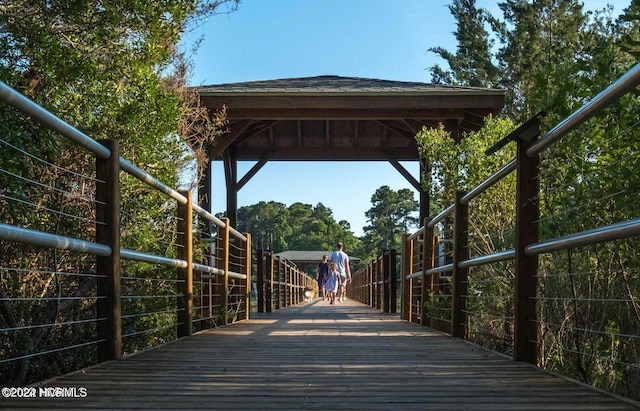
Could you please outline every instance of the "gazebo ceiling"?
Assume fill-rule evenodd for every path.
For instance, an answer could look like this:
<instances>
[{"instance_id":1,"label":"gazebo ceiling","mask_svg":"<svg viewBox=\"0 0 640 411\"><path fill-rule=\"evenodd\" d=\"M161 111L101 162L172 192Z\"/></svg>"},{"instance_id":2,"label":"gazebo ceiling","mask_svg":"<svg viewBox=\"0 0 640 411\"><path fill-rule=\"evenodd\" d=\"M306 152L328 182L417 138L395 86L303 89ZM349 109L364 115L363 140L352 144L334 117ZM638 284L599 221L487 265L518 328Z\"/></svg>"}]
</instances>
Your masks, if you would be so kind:
<instances>
[{"instance_id":1,"label":"gazebo ceiling","mask_svg":"<svg viewBox=\"0 0 640 411\"><path fill-rule=\"evenodd\" d=\"M419 160L418 151L414 136L423 126L434 127L441 123L457 137L460 132L476 130L482 126L484 117L490 114L497 115L503 107L506 93L502 90L335 76L311 77L214 85L191 88L199 93L201 102L211 110L217 110L226 105L230 131L219 138L208 149L211 160L221 158L225 151L232 151L235 160Z\"/></svg>"}]
</instances>

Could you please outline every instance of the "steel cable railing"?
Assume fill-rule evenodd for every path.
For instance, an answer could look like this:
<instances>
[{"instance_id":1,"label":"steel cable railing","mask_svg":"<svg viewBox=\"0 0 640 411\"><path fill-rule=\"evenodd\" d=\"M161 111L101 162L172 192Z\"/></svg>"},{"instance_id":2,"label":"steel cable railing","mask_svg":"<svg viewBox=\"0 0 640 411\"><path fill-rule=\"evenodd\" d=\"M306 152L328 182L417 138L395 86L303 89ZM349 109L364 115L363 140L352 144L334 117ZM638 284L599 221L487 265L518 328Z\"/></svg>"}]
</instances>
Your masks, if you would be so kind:
<instances>
[{"instance_id":1,"label":"steel cable railing","mask_svg":"<svg viewBox=\"0 0 640 411\"><path fill-rule=\"evenodd\" d=\"M516 359L533 363L637 400L640 387L640 283L637 251L640 247L640 220L637 212L639 179L635 170L640 162L640 122L632 108L617 104L619 98L636 89L640 83L640 63L538 139L518 141L518 134L532 136L536 129L520 129L513 133L518 149L518 156L478 185L459 195L456 202L431 219L417 233L405 238L403 253L403 272L403 304L416 299L414 293L421 292L418 298L425 302L434 295L431 275L451 272L453 293L449 313L452 322L446 331L512 355ZM507 224L497 232L489 233L474 221L474 204L483 202L488 189L500 184L516 170L515 218L509 216L513 209L496 210L514 223L513 235ZM453 261L448 265L434 258L433 243L442 230L451 230L464 244L454 244ZM403 318L414 321L433 312L434 306L422 303L421 312L403 311ZM424 282L428 287L411 287L413 281ZM627 96L627 103L637 101L637 97ZM534 121L527 126L537 128Z\"/></svg>"},{"instance_id":2,"label":"steel cable railing","mask_svg":"<svg viewBox=\"0 0 640 411\"><path fill-rule=\"evenodd\" d=\"M251 237L240 233L193 202L190 193L172 189L117 154L117 144L97 142L0 82L0 99L27 115L31 122L24 128L41 135L36 140L0 139L5 148L0 166L2 218L0 225L0 278L0 373L4 385L23 384L53 376L44 373L49 367L40 365L60 363L67 371L108 359L194 332L192 326L201 329L229 322L229 312L237 313L232 320L248 318L251 269ZM137 181L143 182L140 194L155 204L166 219L140 226L138 204L132 203L114 210L112 193L135 187ZM193 221L213 223L217 248L213 258L206 249L204 261L194 261L194 251L207 246L194 238ZM141 247L137 242L128 240L130 230L144 230L159 241ZM30 151L24 141L51 141L56 150L45 149L46 157ZM72 168L57 161L55 151L65 152ZM115 237L107 232L115 226L122 233ZM120 180L120 170L134 179ZM66 360L72 350L75 363ZM74 145L81 148L77 153L71 150ZM125 247L120 246L120 236L124 241Z\"/></svg>"}]
</instances>

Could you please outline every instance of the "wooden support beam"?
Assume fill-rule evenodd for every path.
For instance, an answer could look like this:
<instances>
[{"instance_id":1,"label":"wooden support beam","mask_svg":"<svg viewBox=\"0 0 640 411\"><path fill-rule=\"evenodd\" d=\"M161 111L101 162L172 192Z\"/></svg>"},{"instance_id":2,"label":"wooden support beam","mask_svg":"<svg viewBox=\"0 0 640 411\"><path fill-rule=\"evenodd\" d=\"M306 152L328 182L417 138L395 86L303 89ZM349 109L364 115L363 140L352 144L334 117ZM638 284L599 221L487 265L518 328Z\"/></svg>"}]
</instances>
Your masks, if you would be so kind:
<instances>
[{"instance_id":1,"label":"wooden support beam","mask_svg":"<svg viewBox=\"0 0 640 411\"><path fill-rule=\"evenodd\" d=\"M261 249L256 249L256 265L257 269L256 276L257 300L257 313L265 313L265 266L264 251Z\"/></svg>"},{"instance_id":2,"label":"wooden support beam","mask_svg":"<svg viewBox=\"0 0 640 411\"><path fill-rule=\"evenodd\" d=\"M401 282L401 319L410 321L411 294L410 291L411 287L410 280L405 277L411 273L411 266L413 259L412 247L409 239L410 235L405 233L402 238L402 259Z\"/></svg>"},{"instance_id":3,"label":"wooden support beam","mask_svg":"<svg viewBox=\"0 0 640 411\"><path fill-rule=\"evenodd\" d=\"M539 180L538 176L539 156L531 158L526 155L527 149L539 134L539 120L530 124L531 129L522 131L523 138L517 138L517 175L516 198L516 238L514 308L514 360L536 364L538 348L537 343L538 317L536 300L537 292L537 284L538 256L526 256L525 249L528 245L539 242Z\"/></svg>"},{"instance_id":4,"label":"wooden support beam","mask_svg":"<svg viewBox=\"0 0 640 411\"><path fill-rule=\"evenodd\" d=\"M456 199L454 217L454 240L453 261L452 282L453 296L452 311L451 336L465 339L467 329L466 312L468 288L468 268L462 268L458 266L460 262L468 259L469 255L468 238L468 204L463 204L460 200L464 196L465 192L456 192Z\"/></svg>"},{"instance_id":5,"label":"wooden support beam","mask_svg":"<svg viewBox=\"0 0 640 411\"><path fill-rule=\"evenodd\" d=\"M105 320L97 322L98 352L98 362L121 359L122 355L121 298L120 237L120 189L119 144L113 140L104 140L99 143L108 148L112 155L107 159L96 158L96 234L96 243L107 245L111 248L111 255L103 257L98 256L96 263L97 285L97 316Z\"/></svg>"},{"instance_id":6,"label":"wooden support beam","mask_svg":"<svg viewBox=\"0 0 640 411\"><path fill-rule=\"evenodd\" d=\"M193 259L193 213L192 209L193 195L191 191L188 190L179 192L188 199L185 205L178 203L177 208L177 242L180 246L178 248L178 258L187 262L187 267L178 269L178 281L177 286L178 290L177 305L178 311L177 315L178 319L177 332L178 338L192 335L193 331Z\"/></svg>"},{"instance_id":7,"label":"wooden support beam","mask_svg":"<svg viewBox=\"0 0 640 411\"><path fill-rule=\"evenodd\" d=\"M224 134L215 139L212 145L209 150L209 157L214 158L219 157L229 146L235 142L238 137L242 134L253 121L254 120L241 120L236 122L232 125L229 134Z\"/></svg>"},{"instance_id":8,"label":"wooden support beam","mask_svg":"<svg viewBox=\"0 0 640 411\"><path fill-rule=\"evenodd\" d=\"M421 288L422 302L420 324L424 326L430 326L431 324L428 320L428 315L427 308L425 304L430 297L435 295L432 288L432 280L433 274L428 277L426 273L429 269L433 268L433 250L434 228L427 225L432 220L428 217L421 221L424 221L423 228L424 232L423 234L422 265ZM433 320L433 313L430 314Z\"/></svg>"},{"instance_id":9,"label":"wooden support beam","mask_svg":"<svg viewBox=\"0 0 640 411\"><path fill-rule=\"evenodd\" d=\"M221 231L221 251L222 265L221 269L225 272L222 277L221 292L222 321L224 325L229 324L229 280L230 258L230 218L223 218L222 220L225 224Z\"/></svg>"},{"instance_id":10,"label":"wooden support beam","mask_svg":"<svg viewBox=\"0 0 640 411\"><path fill-rule=\"evenodd\" d=\"M419 216L419 221L424 221L430 214L430 196L429 191L431 187L431 170L427 159L422 158L418 161L420 161L420 176L419 178L421 183L418 191L420 196L419 201L420 205Z\"/></svg>"},{"instance_id":11,"label":"wooden support beam","mask_svg":"<svg viewBox=\"0 0 640 411\"><path fill-rule=\"evenodd\" d=\"M417 180L396 160L392 158L389 158L388 161L400 174L404 176L407 180L417 191L421 192L422 188L418 180Z\"/></svg>"},{"instance_id":12,"label":"wooden support beam","mask_svg":"<svg viewBox=\"0 0 640 411\"><path fill-rule=\"evenodd\" d=\"M270 158L270 153L267 153L264 157L257 162L240 180L237 184L237 189L238 191L243 188L246 183L262 168L266 165Z\"/></svg>"},{"instance_id":13,"label":"wooden support beam","mask_svg":"<svg viewBox=\"0 0 640 411\"><path fill-rule=\"evenodd\" d=\"M382 258L382 274L381 278L382 286L382 299L381 310L386 313L390 313L391 299L390 291L391 283L390 251L391 250L384 250Z\"/></svg>"},{"instance_id":14,"label":"wooden support beam","mask_svg":"<svg viewBox=\"0 0 640 411\"><path fill-rule=\"evenodd\" d=\"M245 270L243 274L247 275L246 276L245 285L245 291L244 300L245 306L244 315L242 319L246 320L250 318L251 297L252 283L252 245L251 234L245 231L244 235L246 239L244 250L244 264Z\"/></svg>"},{"instance_id":15,"label":"wooden support beam","mask_svg":"<svg viewBox=\"0 0 640 411\"><path fill-rule=\"evenodd\" d=\"M231 226L236 227L237 223L237 194L238 190L237 183L237 160L234 151L230 148L225 150L223 160L225 173L226 189L227 216L230 220Z\"/></svg>"},{"instance_id":16,"label":"wooden support beam","mask_svg":"<svg viewBox=\"0 0 640 411\"><path fill-rule=\"evenodd\" d=\"M390 252L390 306L390 313L397 313L397 250L393 248Z\"/></svg>"}]
</instances>

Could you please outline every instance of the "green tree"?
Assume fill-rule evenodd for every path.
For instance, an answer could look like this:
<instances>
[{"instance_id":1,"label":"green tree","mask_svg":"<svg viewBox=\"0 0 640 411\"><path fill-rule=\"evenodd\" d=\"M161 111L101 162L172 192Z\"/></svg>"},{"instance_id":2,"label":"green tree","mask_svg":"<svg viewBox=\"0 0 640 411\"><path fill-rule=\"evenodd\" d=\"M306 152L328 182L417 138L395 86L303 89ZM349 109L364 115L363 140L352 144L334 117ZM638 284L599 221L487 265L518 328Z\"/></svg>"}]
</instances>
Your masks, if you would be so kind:
<instances>
[{"instance_id":1,"label":"green tree","mask_svg":"<svg viewBox=\"0 0 640 411\"><path fill-rule=\"evenodd\" d=\"M273 250L276 253L289 249L289 240L291 236L292 230L289 219L289 211L285 204L273 201L267 202L262 201L257 204L250 206L241 207L238 211L238 230L251 233L253 241L256 247Z\"/></svg>"},{"instance_id":2,"label":"green tree","mask_svg":"<svg viewBox=\"0 0 640 411\"><path fill-rule=\"evenodd\" d=\"M369 225L364 227L365 239L370 250L377 254L386 249L399 249L401 245L401 236L410 229L417 226L417 220L416 213L420 204L414 198L413 190L407 189L402 189L395 191L387 186L382 186L371 196L372 207L364 213L368 220Z\"/></svg>"},{"instance_id":3,"label":"green tree","mask_svg":"<svg viewBox=\"0 0 640 411\"><path fill-rule=\"evenodd\" d=\"M163 1L151 0L109 2L52 0L9 0L0 3L0 80L19 90L64 120L96 139L114 139L119 142L122 156L149 172L169 186L176 186L179 174L191 157L181 135L202 140L215 138L219 133L217 120L211 121L205 109L197 106L185 87L190 63L177 44L185 30L200 19L218 12L222 3L234 7L238 1L180 0ZM93 240L95 222L91 171L94 167L92 158L50 131L41 128L4 103L0 108L3 147L0 151L0 168L10 172L0 174L0 185L3 189L1 219L16 225L77 238ZM14 274L0 283L0 296L19 299L0 304L0 327L16 327L21 324L48 324L95 317L95 305L85 298L95 291L95 278L89 275L45 275L41 273L92 273L95 269L92 261L54 250L42 250L0 242L2 266L19 268L32 274L19 279ZM122 179L121 195L123 206L122 247L171 256L175 254L174 202L129 177ZM62 373L94 362L91 347L75 350L71 357L65 352L15 362L0 370L3 385L17 386L49 377L45 372ZM3 354L34 352L59 345L95 340L95 326L39 327L0 337ZM167 281L133 286L130 282L123 285L123 294L139 295L174 294L174 286ZM167 329L171 316L151 315L142 320L128 320L126 334L153 328ZM172 275L170 269L159 272L147 265L126 263L122 269L131 277L162 277ZM165 339L170 331L152 335L140 334L126 341L125 350L129 352ZM142 300L126 305L124 315L165 310L158 301ZM33 296L44 297L43 302L34 303L27 300ZM54 298L61 295L72 297L63 303ZM29 152L33 157L24 156L20 150Z\"/></svg>"},{"instance_id":4,"label":"green tree","mask_svg":"<svg viewBox=\"0 0 640 411\"><path fill-rule=\"evenodd\" d=\"M509 0L499 3L503 17L489 16L488 20L500 46L491 51L501 73L496 85L508 91L506 114L515 121L523 121L544 108L548 112L541 130L553 126L627 71L638 60L640 39L640 1L632 0L621 16L615 17L610 6L594 12L585 12L580 2L568 0ZM546 255L539 267L540 289L541 336L540 365L635 399L639 390L638 373L624 364L636 362L640 351L637 344L623 337L640 331L640 310L634 305L602 304L599 300L634 301L640 289L640 284L631 273L637 271L637 238ZM637 93L631 93L541 154L541 210L540 229L542 238L552 238L637 217L637 182L635 146L638 139L637 114L640 105ZM486 147L500 135L506 135L508 127L492 136L484 135L484 141L468 134L458 146L450 141L443 129L424 130L419 137L423 157L433 159L434 181L434 199L442 205L450 205L454 189L468 189L505 163L511 154L492 165L487 163L468 146L476 140ZM508 179L491 188L489 203L481 196L473 199L470 218L472 250L485 254L512 247L513 189ZM473 320L496 336L510 334L509 321L498 321L494 318L508 318L510 306L496 296L503 296L512 270L510 266L489 265L473 269L470 286L474 291L491 295L492 306L482 306L482 298L472 302L471 311L491 314L487 319L474 316ZM452 64L450 79L464 78L466 71ZM483 132L488 132L497 125L487 121ZM482 342L501 350L495 339ZM459 24L473 26L466 18L458 18Z\"/></svg>"},{"instance_id":5,"label":"green tree","mask_svg":"<svg viewBox=\"0 0 640 411\"><path fill-rule=\"evenodd\" d=\"M496 55L502 75L499 82L500 86L507 91L507 112L517 121L523 121L542 110L557 110L560 117L568 114L566 110L567 104L575 98L573 80L578 72L575 62L576 51L580 50L580 33L584 31L587 17L583 10L582 3L576 0L546 0L531 2L524 0L509 0L499 3L505 20L491 19L500 41L500 47ZM555 119L549 116L549 121Z\"/></svg>"},{"instance_id":6,"label":"green tree","mask_svg":"<svg viewBox=\"0 0 640 411\"><path fill-rule=\"evenodd\" d=\"M428 51L435 53L448 62L449 69L443 69L437 64L429 68L432 74L432 81L436 83L455 85L460 85L480 87L491 87L497 84L499 69L493 64L491 51L493 41L485 27L488 23L488 15L484 9L476 7L475 0L455 0L448 6L457 23L456 30L454 34L458 42L455 54L442 47L431 47Z\"/></svg>"},{"instance_id":7,"label":"green tree","mask_svg":"<svg viewBox=\"0 0 640 411\"><path fill-rule=\"evenodd\" d=\"M252 233L253 243L256 248L270 249L277 253L282 251L293 250L303 251L307 250L328 251L333 249L337 241L342 241L349 250L355 250L359 248L359 241L350 230L348 222L344 221L336 222L330 209L320 203L315 206L298 202L288 207L283 203L271 202L261 202L251 206L241 207L238 213L238 230Z\"/></svg>"}]
</instances>

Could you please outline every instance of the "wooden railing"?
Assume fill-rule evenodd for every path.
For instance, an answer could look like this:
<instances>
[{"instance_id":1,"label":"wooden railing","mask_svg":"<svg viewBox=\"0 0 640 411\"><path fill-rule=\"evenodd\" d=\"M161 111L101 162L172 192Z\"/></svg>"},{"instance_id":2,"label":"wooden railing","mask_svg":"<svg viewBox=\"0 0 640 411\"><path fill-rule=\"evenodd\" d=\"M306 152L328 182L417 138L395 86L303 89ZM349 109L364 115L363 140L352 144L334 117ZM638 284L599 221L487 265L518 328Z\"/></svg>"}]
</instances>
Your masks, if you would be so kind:
<instances>
[{"instance_id":1,"label":"wooden railing","mask_svg":"<svg viewBox=\"0 0 640 411\"><path fill-rule=\"evenodd\" d=\"M248 318L252 262L250 235L240 233L193 202L192 192L174 190L120 156L118 143L112 140L95 141L4 84L0 82L0 99L25 114L28 140L10 143L0 136L8 160L0 169L9 184L0 189L3 220L0 224L0 366L1 386L18 385L50 377L45 370L61 374L97 362L122 358L124 354L188 335L194 331ZM158 208L167 208L166 221L151 221L149 231L156 229L157 238L149 238L149 246L136 250L121 248L121 239L133 230L148 229L127 223L140 211L135 198L121 204L122 179L136 178L141 198L156 193ZM50 130L67 139L59 143L78 147L78 170L64 169L23 149L40 140ZM58 210L45 207L43 197L53 204L65 204ZM166 239L167 244L158 246L159 239Z\"/></svg>"},{"instance_id":2,"label":"wooden railing","mask_svg":"<svg viewBox=\"0 0 640 411\"><path fill-rule=\"evenodd\" d=\"M274 255L271 251L259 249L256 252L257 276L256 282L257 300L257 309L258 313L271 312L278 309L308 301L318 296L318 285L316 279L312 277L289 262Z\"/></svg>"},{"instance_id":3,"label":"wooden railing","mask_svg":"<svg viewBox=\"0 0 640 411\"><path fill-rule=\"evenodd\" d=\"M376 260L372 261L366 266L353 273L352 278L352 282L347 288L347 296L352 299L363 303L387 313L397 313L397 287L398 283L397 278L397 250L385 250Z\"/></svg>"},{"instance_id":4,"label":"wooden railing","mask_svg":"<svg viewBox=\"0 0 640 411\"><path fill-rule=\"evenodd\" d=\"M616 215L633 215L634 207L625 204L624 213L615 212L630 198L637 199L639 187L618 178L640 162L639 137L640 123L636 115L625 115L617 103L628 93L636 93L640 80L640 63L544 135L539 132L540 121L534 118L509 135L504 142L513 141L517 146L517 156L469 192L458 192L454 203L436 215L428 218L416 233L404 235L402 256L402 319L433 327L510 355L516 360L536 364L635 399L640 397L640 286L637 254L640 232L640 218L616 220ZM504 248L482 253L494 233L479 232L472 222L488 211L473 209L477 199L485 195L485 204L492 202L490 189L516 171L512 192L515 198L515 228L499 234ZM614 118L615 134L597 141L617 142L621 155L607 154L606 148L589 145L572 155L585 159L586 166L562 181L554 170L554 162L565 163L564 157L586 140L580 136L589 135L589 120L597 114ZM615 187L595 198L593 205L579 202L564 212L553 202L557 197L570 198L581 184L594 191L607 184ZM566 221L574 218L575 225L589 227L573 233L559 232L552 221ZM564 138L574 138L570 144L556 148ZM597 171L599 157L607 167ZM602 129L595 129L594 134L601 137ZM514 211L504 209L505 216Z\"/></svg>"}]
</instances>

